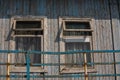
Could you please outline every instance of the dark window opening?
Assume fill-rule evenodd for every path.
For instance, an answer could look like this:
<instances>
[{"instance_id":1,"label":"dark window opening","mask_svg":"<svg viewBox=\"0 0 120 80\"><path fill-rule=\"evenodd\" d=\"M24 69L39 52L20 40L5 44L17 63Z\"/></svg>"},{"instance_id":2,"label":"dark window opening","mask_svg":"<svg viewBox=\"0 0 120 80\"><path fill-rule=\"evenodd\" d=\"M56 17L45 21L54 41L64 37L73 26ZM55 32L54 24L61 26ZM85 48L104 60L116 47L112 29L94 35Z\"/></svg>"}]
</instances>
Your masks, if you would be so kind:
<instances>
[{"instance_id":1,"label":"dark window opening","mask_svg":"<svg viewBox=\"0 0 120 80\"><path fill-rule=\"evenodd\" d=\"M43 31L41 21L16 21L16 24L14 29L12 30L14 30L14 34L17 35L43 35Z\"/></svg>"},{"instance_id":2,"label":"dark window opening","mask_svg":"<svg viewBox=\"0 0 120 80\"><path fill-rule=\"evenodd\" d=\"M41 21L16 21L16 29L25 29L30 28L28 29L37 28L41 28Z\"/></svg>"},{"instance_id":3,"label":"dark window opening","mask_svg":"<svg viewBox=\"0 0 120 80\"><path fill-rule=\"evenodd\" d=\"M68 29L90 29L90 25L89 22L74 22L70 21L72 22L65 22L65 28Z\"/></svg>"},{"instance_id":4,"label":"dark window opening","mask_svg":"<svg viewBox=\"0 0 120 80\"><path fill-rule=\"evenodd\" d=\"M92 36L92 31L90 25L90 23L88 22L71 22L73 21L69 22L71 21L67 22L66 20L65 25L65 29L63 31L63 36Z\"/></svg>"},{"instance_id":5,"label":"dark window opening","mask_svg":"<svg viewBox=\"0 0 120 80\"><path fill-rule=\"evenodd\" d=\"M43 35L43 30L37 31L31 31L27 30L25 31L15 31L15 35Z\"/></svg>"},{"instance_id":6,"label":"dark window opening","mask_svg":"<svg viewBox=\"0 0 120 80\"><path fill-rule=\"evenodd\" d=\"M65 36L91 36L92 34L92 32L90 31L64 31L63 34Z\"/></svg>"}]
</instances>

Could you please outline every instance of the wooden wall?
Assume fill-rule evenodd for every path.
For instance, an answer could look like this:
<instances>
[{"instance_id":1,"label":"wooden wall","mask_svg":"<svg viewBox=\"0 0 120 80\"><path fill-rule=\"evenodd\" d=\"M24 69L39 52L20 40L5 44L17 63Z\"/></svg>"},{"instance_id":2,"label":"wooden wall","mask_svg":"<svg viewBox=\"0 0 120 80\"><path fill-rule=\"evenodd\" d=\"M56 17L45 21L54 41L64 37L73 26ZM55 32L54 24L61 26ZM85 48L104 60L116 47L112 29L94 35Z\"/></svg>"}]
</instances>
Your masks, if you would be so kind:
<instances>
[{"instance_id":1,"label":"wooden wall","mask_svg":"<svg viewBox=\"0 0 120 80\"><path fill-rule=\"evenodd\" d=\"M59 28L58 23L58 18L63 16L79 18L93 18L94 20L94 37L93 35L94 41L94 49L99 50L120 49L120 41L119 43L120 37L120 1L118 0L0 0L0 49L3 50L8 50L10 46L9 45L9 37L8 37L10 30L10 20L12 16L26 16L30 15L35 16L46 16L47 18L47 24L48 30L47 28L48 34L47 36L48 40L48 50L46 51L59 51L59 45L58 32ZM120 65L96 65L97 74L98 73L103 74L107 74L120 73ZM120 55L116 54L117 55L111 54L95 54L95 61L98 62L110 62L110 61L114 62L114 60L119 61L120 61ZM47 68L48 74L52 75L59 74L59 66L48 66ZM119 80L120 78L118 77L90 77L89 80ZM57 63L58 61L58 56L54 55L50 55L47 60L48 62ZM82 80L85 78L51 78L47 80ZM0 62L6 62L7 58L6 54L0 54ZM0 74L6 74L6 66L0 66ZM10 79L13 80L25 80L23 79ZM0 80L5 80L5 78L0 78ZM30 79L33 80L41 80L39 79ZM115 60L114 57L114 55L115 56Z\"/></svg>"}]
</instances>

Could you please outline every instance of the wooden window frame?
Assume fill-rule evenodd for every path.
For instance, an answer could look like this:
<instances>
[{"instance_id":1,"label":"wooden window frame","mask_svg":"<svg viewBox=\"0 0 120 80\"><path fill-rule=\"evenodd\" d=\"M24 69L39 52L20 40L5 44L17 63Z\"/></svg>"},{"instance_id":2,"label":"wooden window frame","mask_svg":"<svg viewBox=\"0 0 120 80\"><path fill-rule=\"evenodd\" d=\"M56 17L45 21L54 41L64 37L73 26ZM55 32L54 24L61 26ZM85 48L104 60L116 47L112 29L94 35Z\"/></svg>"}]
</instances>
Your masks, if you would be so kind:
<instances>
[{"instance_id":1,"label":"wooden window frame","mask_svg":"<svg viewBox=\"0 0 120 80\"><path fill-rule=\"evenodd\" d=\"M11 33L10 37L11 35L10 44L10 50L14 50L15 48L15 40L14 42L15 37L40 37L41 39L41 51L47 51L48 47L47 46L48 42L47 44L47 18L46 17L34 16L27 16L25 17L21 16L23 17L19 16L14 16L16 17L12 17L11 20ZM41 21L41 29L40 29L36 31L43 30L44 30L43 33L43 35L15 35L14 31L17 29L15 29L16 23L16 21ZM30 66L30 72L41 72L39 73L47 72L46 69L47 71L47 66L40 66L34 67ZM10 71L11 72L26 72L26 66L23 67L19 66L12 65ZM43 55L42 53L41 58L41 63L47 63L47 55ZM14 62L15 58L15 54L14 53L10 55L11 57L11 63L16 63Z\"/></svg>"},{"instance_id":2,"label":"wooden window frame","mask_svg":"<svg viewBox=\"0 0 120 80\"><path fill-rule=\"evenodd\" d=\"M62 52L63 51L64 53L65 49L65 42L71 42L69 41L74 42L90 42L90 46L93 50L94 48L93 44L94 46L93 39L93 22L94 20L90 18L67 18L69 17L61 18L60 16L59 20L59 24L60 36L60 40L59 38L60 42L59 40L60 46L60 51ZM88 30L87 28L86 31L91 31L92 32L92 36L64 36L63 33L64 29L66 31L82 31L86 29L77 29L79 30L75 29L67 29L65 28L65 24L66 20L68 23L69 21L72 22L89 22L90 26L91 29ZM65 65L60 65L60 73L64 74L69 73L67 74L72 73L83 73L84 71L84 67L82 68L75 68L73 67L68 70L67 69ZM91 66L93 67L88 67L88 72L96 72L95 66ZM60 63L65 63L65 55L60 55ZM94 56L92 53L93 59L94 57ZM93 60L94 63L94 59Z\"/></svg>"}]
</instances>

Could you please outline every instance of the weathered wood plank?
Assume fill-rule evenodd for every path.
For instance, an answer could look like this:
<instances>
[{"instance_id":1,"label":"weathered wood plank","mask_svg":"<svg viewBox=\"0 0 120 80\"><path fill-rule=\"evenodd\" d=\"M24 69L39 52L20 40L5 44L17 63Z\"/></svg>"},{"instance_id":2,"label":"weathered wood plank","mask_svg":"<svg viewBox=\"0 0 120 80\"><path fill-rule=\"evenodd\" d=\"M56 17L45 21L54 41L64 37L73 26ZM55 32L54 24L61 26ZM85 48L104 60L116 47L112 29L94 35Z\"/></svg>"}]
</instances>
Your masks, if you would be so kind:
<instances>
[{"instance_id":1,"label":"weathered wood plank","mask_svg":"<svg viewBox=\"0 0 120 80\"><path fill-rule=\"evenodd\" d=\"M10 17L17 15L26 16L30 15L39 16L45 16L48 18L46 22L47 27L48 26L46 31L48 32L46 35L46 42L47 46L46 51L59 51L59 42L57 38L58 38L58 17L61 16L66 16L80 18L95 18L93 32L95 34L94 37L94 41L96 41L94 45L95 48L93 49L100 49L98 50L105 49L113 49L113 43L115 49L119 49L120 45L119 41L120 37L120 27L119 29L120 22L119 24L120 16L120 7L116 1L118 1L120 6L120 1L118 0L110 0L110 6L111 14L109 11L109 0L56 0L35 0L37 1L31 0L14 0L8 1L4 0L0 0L1 3L0 8L1 6L2 10L0 10L0 34L0 49L8 49L9 47L9 41L6 40L6 36L7 37L10 30L9 26L10 24ZM113 65L107 66L109 65L103 66L101 65L97 65L96 68L99 74L100 73L106 73L104 74L110 73L114 73L114 67ZM97 54L94 56L99 56L95 58L96 62L100 62L109 61L107 62L113 61L113 56L108 54ZM59 74L59 67L51 66L53 67L49 66L47 68L48 73L46 74ZM48 57L46 61L56 63L59 61L57 56L51 55L53 56L48 56ZM95 79L104 80L114 80L114 77L91 77L88 79L93 80L97 80ZM58 80L82 80L85 78L61 78ZM0 61L4 61L6 57L6 55L1 55ZM4 71L0 71L1 75L5 73L5 67L0 67L0 69L4 69ZM120 73L119 71L120 71L119 67L117 64L116 68L117 73ZM120 55L116 55L116 61L120 61L119 59ZM111 27L112 25L113 33L113 39L114 41L112 43L112 32ZM57 80L57 78L50 78L52 79L47 79L50 80ZM110 13L112 18L111 22L113 23L110 23ZM17 80L24 80L26 79L19 79L17 78ZM36 73L32 75L39 75ZM5 80L2 78L0 78L1 80ZM36 80L40 80L38 79L33 79ZM18 73L21 74L23 73ZM12 79L15 80L16 80L16 79ZM119 10L118 8L119 6Z\"/></svg>"},{"instance_id":2,"label":"weathered wood plank","mask_svg":"<svg viewBox=\"0 0 120 80\"><path fill-rule=\"evenodd\" d=\"M118 49L119 49L120 45L119 38L120 40L120 29L119 24L120 26L120 22L119 19L120 21L119 17L120 17L118 9L118 2L115 1L117 0L110 0L110 5L111 19L111 23L113 35L113 44L114 42L113 46L115 50ZM120 57L119 59L120 55L120 54L115 54L115 61L120 61ZM120 73L120 65L116 65L116 73ZM119 80L120 78L120 77L117 77L117 80Z\"/></svg>"}]
</instances>

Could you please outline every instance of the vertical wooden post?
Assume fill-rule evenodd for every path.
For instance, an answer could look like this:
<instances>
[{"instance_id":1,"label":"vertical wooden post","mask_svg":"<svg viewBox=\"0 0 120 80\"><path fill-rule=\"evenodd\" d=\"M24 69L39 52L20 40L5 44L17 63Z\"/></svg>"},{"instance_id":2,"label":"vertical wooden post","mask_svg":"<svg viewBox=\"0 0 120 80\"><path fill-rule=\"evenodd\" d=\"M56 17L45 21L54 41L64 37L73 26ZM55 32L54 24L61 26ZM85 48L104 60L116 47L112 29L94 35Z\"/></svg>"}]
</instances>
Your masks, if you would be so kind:
<instances>
[{"instance_id":1,"label":"vertical wooden post","mask_svg":"<svg viewBox=\"0 0 120 80\"><path fill-rule=\"evenodd\" d=\"M88 80L88 76L87 67L87 57L85 52L83 53L84 57L84 68L85 80Z\"/></svg>"},{"instance_id":2,"label":"vertical wooden post","mask_svg":"<svg viewBox=\"0 0 120 80\"><path fill-rule=\"evenodd\" d=\"M8 53L7 56L8 56L7 59L7 75L6 80L10 80L10 53Z\"/></svg>"}]
</instances>

